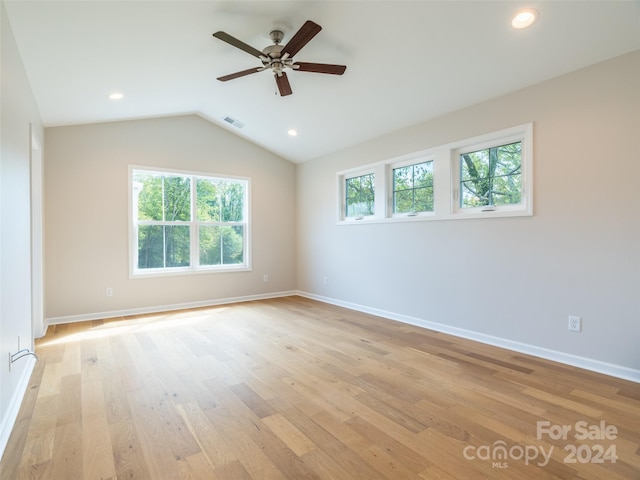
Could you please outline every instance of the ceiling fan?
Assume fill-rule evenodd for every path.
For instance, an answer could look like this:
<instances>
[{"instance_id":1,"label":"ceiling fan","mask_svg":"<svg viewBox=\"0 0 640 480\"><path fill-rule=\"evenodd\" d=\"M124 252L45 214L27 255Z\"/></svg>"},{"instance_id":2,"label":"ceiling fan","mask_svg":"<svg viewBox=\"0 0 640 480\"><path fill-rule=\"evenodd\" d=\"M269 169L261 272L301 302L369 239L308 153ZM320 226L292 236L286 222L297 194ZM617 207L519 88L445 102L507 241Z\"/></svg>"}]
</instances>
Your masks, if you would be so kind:
<instances>
[{"instance_id":1,"label":"ceiling fan","mask_svg":"<svg viewBox=\"0 0 640 480\"><path fill-rule=\"evenodd\" d=\"M280 44L284 37L284 33L278 29L269 33L274 44L266 47L261 51L222 31L215 32L213 36L260 59L263 66L249 69L216 78L223 82L269 69L273 70L276 83L280 96L292 95L292 90L284 69L289 68L293 70L326 74L341 75L346 71L346 66L342 65L300 62L294 62L293 57L316 35L321 31L322 27L308 19L304 24L293 36L285 46Z\"/></svg>"}]
</instances>

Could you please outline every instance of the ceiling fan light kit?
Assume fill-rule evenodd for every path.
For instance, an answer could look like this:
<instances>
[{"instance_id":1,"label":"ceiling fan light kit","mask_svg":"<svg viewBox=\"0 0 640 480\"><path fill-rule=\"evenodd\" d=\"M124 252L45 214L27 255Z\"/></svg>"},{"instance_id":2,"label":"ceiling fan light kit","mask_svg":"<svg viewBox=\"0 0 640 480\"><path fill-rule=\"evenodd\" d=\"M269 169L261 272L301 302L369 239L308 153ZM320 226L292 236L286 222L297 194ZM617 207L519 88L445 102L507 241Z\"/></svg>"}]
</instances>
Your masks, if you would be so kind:
<instances>
[{"instance_id":1,"label":"ceiling fan light kit","mask_svg":"<svg viewBox=\"0 0 640 480\"><path fill-rule=\"evenodd\" d=\"M308 19L304 24L293 36L286 45L280 45L285 35L281 30L273 30L270 34L273 44L260 51L249 45L222 31L215 32L213 36L260 59L263 66L249 69L216 78L220 81L225 82L240 77L270 69L273 73L280 96L292 95L292 90L285 69L326 74L341 75L346 71L346 66L342 65L301 62L294 62L293 57L314 37L321 31L322 27Z\"/></svg>"}]
</instances>

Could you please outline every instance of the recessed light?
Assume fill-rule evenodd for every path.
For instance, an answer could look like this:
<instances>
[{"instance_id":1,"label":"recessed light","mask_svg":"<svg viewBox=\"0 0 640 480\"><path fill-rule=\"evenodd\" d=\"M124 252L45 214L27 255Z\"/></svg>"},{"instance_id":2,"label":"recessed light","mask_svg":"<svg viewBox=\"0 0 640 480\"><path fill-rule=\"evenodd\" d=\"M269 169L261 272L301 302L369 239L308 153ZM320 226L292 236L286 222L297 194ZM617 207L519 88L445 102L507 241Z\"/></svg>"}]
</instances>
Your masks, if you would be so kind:
<instances>
[{"instance_id":1,"label":"recessed light","mask_svg":"<svg viewBox=\"0 0 640 480\"><path fill-rule=\"evenodd\" d=\"M117 100L122 99L124 95L122 93L114 92L109 95L109 99L113 100Z\"/></svg>"},{"instance_id":2,"label":"recessed light","mask_svg":"<svg viewBox=\"0 0 640 480\"><path fill-rule=\"evenodd\" d=\"M298 134L298 132L294 129L289 129L287 133L291 136L297 136Z\"/></svg>"},{"instance_id":3,"label":"recessed light","mask_svg":"<svg viewBox=\"0 0 640 480\"><path fill-rule=\"evenodd\" d=\"M513 18L511 23L513 27L517 29L521 29L526 28L533 24L537 18L538 12L534 9L527 8L525 9L519 10Z\"/></svg>"}]
</instances>

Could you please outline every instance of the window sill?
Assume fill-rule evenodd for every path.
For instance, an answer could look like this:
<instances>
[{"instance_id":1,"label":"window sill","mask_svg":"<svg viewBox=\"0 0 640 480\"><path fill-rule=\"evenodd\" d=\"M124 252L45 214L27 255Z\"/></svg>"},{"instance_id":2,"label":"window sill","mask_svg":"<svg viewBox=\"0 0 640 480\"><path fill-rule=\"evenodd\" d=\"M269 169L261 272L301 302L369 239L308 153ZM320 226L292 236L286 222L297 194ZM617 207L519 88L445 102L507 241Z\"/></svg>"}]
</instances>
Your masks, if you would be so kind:
<instances>
[{"instance_id":1,"label":"window sill","mask_svg":"<svg viewBox=\"0 0 640 480\"><path fill-rule=\"evenodd\" d=\"M422 222L452 220L459 220L485 218L525 217L534 215L531 209L516 208L498 208L497 206L495 210L487 211L480 208L462 211L460 210L452 213L444 214L438 214L434 213L411 216L405 215L382 218L370 217L359 220L339 220L336 224L339 226L365 224L374 224L412 222Z\"/></svg>"},{"instance_id":2,"label":"window sill","mask_svg":"<svg viewBox=\"0 0 640 480\"><path fill-rule=\"evenodd\" d=\"M202 267L197 269L193 268L178 268L170 270L157 270L159 269L140 270L130 273L130 279L148 278L174 276L196 275L205 274L215 274L241 272L245 272L252 271L251 267L246 265L238 265L240 266L210 267Z\"/></svg>"}]
</instances>

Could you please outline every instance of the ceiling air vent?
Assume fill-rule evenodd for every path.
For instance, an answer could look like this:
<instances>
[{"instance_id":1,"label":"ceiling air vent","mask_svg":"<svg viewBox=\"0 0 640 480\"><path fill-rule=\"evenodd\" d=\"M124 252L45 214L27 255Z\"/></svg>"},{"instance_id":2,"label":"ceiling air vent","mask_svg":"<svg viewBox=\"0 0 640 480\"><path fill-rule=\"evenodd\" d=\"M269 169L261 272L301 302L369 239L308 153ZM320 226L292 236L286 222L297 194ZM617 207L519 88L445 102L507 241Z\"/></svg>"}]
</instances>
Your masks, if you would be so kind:
<instances>
[{"instance_id":1,"label":"ceiling air vent","mask_svg":"<svg viewBox=\"0 0 640 480\"><path fill-rule=\"evenodd\" d=\"M222 119L226 122L238 128L240 128L244 127L244 124L241 122L229 116L226 116Z\"/></svg>"}]
</instances>

